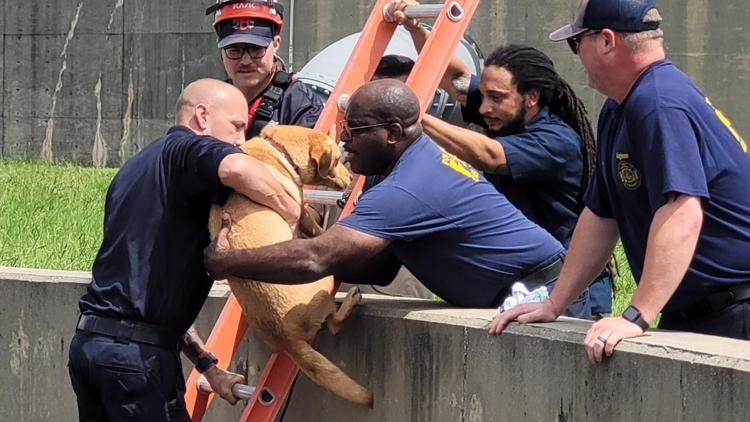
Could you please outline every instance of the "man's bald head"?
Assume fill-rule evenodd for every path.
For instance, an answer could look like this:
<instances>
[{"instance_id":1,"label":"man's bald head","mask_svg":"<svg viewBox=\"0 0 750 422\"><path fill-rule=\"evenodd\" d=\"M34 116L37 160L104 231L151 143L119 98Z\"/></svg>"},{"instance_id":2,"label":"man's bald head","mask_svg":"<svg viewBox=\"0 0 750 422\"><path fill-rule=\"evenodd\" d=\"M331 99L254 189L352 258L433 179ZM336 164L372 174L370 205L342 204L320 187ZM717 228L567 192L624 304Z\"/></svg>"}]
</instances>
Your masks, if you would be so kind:
<instances>
[{"instance_id":1,"label":"man's bald head","mask_svg":"<svg viewBox=\"0 0 750 422\"><path fill-rule=\"evenodd\" d=\"M244 131L247 126L247 102L241 91L230 84L219 80L211 79L201 79L191 83L183 89L177 101L176 108L176 124L188 127L198 134L212 136L227 143L240 144L244 142Z\"/></svg>"},{"instance_id":2,"label":"man's bald head","mask_svg":"<svg viewBox=\"0 0 750 422\"><path fill-rule=\"evenodd\" d=\"M184 88L177 101L176 108L176 123L180 124L184 124L189 120L194 108L200 104L204 104L210 107L225 107L230 104L238 102L245 103L244 95L237 88L230 84L216 79L205 78L194 81Z\"/></svg>"},{"instance_id":3,"label":"man's bald head","mask_svg":"<svg viewBox=\"0 0 750 422\"><path fill-rule=\"evenodd\" d=\"M420 106L419 101L411 89L401 81L394 79L382 79L367 83L354 92L349 102L347 110L347 120L355 121L359 124L363 124L383 122L398 122L404 129L417 123L420 115Z\"/></svg>"}]
</instances>

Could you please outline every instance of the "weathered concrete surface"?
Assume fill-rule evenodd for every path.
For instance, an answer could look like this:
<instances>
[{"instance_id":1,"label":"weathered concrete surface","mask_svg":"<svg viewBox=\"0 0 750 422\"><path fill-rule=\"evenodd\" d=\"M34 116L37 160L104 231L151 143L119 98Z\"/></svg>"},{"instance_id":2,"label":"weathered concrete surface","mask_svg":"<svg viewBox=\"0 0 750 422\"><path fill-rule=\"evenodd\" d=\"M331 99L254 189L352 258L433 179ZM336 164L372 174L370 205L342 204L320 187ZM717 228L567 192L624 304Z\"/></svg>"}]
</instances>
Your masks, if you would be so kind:
<instances>
[{"instance_id":1,"label":"weathered concrete surface","mask_svg":"<svg viewBox=\"0 0 750 422\"><path fill-rule=\"evenodd\" d=\"M395 278L388 286L359 285L361 292L367 294L378 294L387 296L430 299L436 296L416 278L409 270L402 266ZM342 282L339 288L339 292L347 292L353 285Z\"/></svg>"},{"instance_id":2,"label":"weathered concrete surface","mask_svg":"<svg viewBox=\"0 0 750 422\"><path fill-rule=\"evenodd\" d=\"M580 343L589 323L567 318L552 324L514 325L503 336L491 337L483 329L495 311L447 308L441 302L368 296L336 339L323 332L315 343L317 348L374 392L375 406L370 410L348 404L302 377L297 381L284 421L498 421L745 421L750 410L750 342L655 330L645 337L623 342L614 357L598 368L588 363ZM77 315L76 303L87 282L89 274L0 268L0 357L0 407L3 411L3 420L28 422L76 419L75 401L66 373L67 349ZM255 342L246 341L231 367L255 381L269 353ZM225 287L214 291L199 319L199 330L207 335L223 302ZM240 410L217 401L204 421L237 420Z\"/></svg>"},{"instance_id":3,"label":"weathered concrete surface","mask_svg":"<svg viewBox=\"0 0 750 422\"><path fill-rule=\"evenodd\" d=\"M20 269L0 267L0 326L0 407L3 421L15 422L70 421L78 420L75 398L67 371L69 343L73 335L78 315L78 301L90 279L90 274L83 272L74 272ZM244 341L231 367L234 371L247 374L250 381L255 383L269 353L259 342L248 339ZM214 289L196 324L200 333L207 337L225 301L228 289L219 287ZM206 415L206 421L237 421L242 410L240 406L232 407L222 401L217 401ZM184 358L183 365L187 374L192 365Z\"/></svg>"},{"instance_id":4,"label":"weathered concrete surface","mask_svg":"<svg viewBox=\"0 0 750 422\"><path fill-rule=\"evenodd\" d=\"M0 157L29 157L86 164L115 166L163 133L174 118L173 107L178 93L186 83L203 76L224 77L209 18L203 14L208 2L201 0L130 1L118 0L96 1L73 0L25 1L0 0L4 16L0 21L0 57ZM663 15L669 56L686 71L745 136L750 136L750 121L743 118L750 91L750 32L744 29L750 19L750 2L743 0L660 0L658 5ZM603 98L588 87L580 64L563 43L549 43L547 34L571 19L578 0L509 0L482 2L468 30L485 52L505 43L527 43L548 53L588 106L594 121ZM287 24L294 15L294 27L285 26L279 56L297 70L325 46L360 29L370 12L371 0L329 0L325 1L296 1L293 12L287 0Z\"/></svg>"},{"instance_id":5,"label":"weathered concrete surface","mask_svg":"<svg viewBox=\"0 0 750 422\"><path fill-rule=\"evenodd\" d=\"M372 411L355 408L327 393L316 393L317 387L304 378L298 381L287 417L292 419L377 421L388 420L433 421L720 421L746 421L747 410L744 397L750 392L750 343L698 335L655 331L648 336L621 344L613 359L600 367L590 366L579 343L589 323L567 319L553 324L512 327L501 337L489 337L483 329L493 312L485 310L456 310L429 302L371 298L347 325L338 340L322 335L316 346L374 390L376 403Z\"/></svg>"}]
</instances>

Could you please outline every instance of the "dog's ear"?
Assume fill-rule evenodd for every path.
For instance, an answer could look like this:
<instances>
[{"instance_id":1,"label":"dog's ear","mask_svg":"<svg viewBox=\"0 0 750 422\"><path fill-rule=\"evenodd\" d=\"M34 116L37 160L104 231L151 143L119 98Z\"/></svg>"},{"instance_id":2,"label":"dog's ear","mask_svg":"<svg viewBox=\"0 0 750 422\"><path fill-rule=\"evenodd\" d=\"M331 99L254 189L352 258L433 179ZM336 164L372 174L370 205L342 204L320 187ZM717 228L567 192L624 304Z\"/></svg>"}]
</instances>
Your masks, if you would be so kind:
<instances>
[{"instance_id":1,"label":"dog's ear","mask_svg":"<svg viewBox=\"0 0 750 422\"><path fill-rule=\"evenodd\" d=\"M321 133L313 132L308 135L308 139L310 147L310 157L316 164L318 173L320 177L325 178L332 174L337 163L331 146L336 144L329 142L327 136Z\"/></svg>"}]
</instances>

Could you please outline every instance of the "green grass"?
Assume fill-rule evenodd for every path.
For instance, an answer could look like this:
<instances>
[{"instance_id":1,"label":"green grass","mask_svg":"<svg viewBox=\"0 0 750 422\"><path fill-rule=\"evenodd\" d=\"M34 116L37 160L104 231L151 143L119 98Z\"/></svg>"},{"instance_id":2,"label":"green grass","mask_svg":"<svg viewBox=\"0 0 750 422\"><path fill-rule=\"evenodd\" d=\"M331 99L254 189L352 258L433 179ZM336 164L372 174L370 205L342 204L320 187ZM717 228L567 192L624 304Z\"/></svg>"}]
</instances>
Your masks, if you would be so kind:
<instances>
[{"instance_id":1,"label":"green grass","mask_svg":"<svg viewBox=\"0 0 750 422\"><path fill-rule=\"evenodd\" d=\"M101 241L104 200L107 188L117 169L97 169L63 165L50 165L38 163L0 160L0 266L6 266L89 271ZM613 314L620 315L629 302L635 287L622 247L619 244L615 252L620 275L615 277L615 297L613 303Z\"/></svg>"},{"instance_id":2,"label":"green grass","mask_svg":"<svg viewBox=\"0 0 750 422\"><path fill-rule=\"evenodd\" d=\"M615 276L614 294L612 311L613 315L619 316L629 304L636 286L621 244L618 244L615 250L615 254L617 265L617 274Z\"/></svg>"},{"instance_id":3,"label":"green grass","mask_svg":"<svg viewBox=\"0 0 750 422\"><path fill-rule=\"evenodd\" d=\"M103 206L106 190L117 169L98 169L78 167L70 165L48 165L38 163L0 160L0 265L7 266L70 270L89 270L101 241L102 231Z\"/></svg>"}]
</instances>

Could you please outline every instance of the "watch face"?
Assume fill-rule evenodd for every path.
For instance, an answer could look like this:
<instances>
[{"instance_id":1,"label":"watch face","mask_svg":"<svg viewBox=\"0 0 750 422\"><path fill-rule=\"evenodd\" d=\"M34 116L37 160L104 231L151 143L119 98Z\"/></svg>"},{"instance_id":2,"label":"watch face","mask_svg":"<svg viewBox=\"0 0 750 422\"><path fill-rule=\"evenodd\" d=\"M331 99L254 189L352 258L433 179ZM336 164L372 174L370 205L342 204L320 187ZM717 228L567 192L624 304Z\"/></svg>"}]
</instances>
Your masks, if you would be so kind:
<instances>
[{"instance_id":1,"label":"watch face","mask_svg":"<svg viewBox=\"0 0 750 422\"><path fill-rule=\"evenodd\" d=\"M640 313L634 308L630 306L625 309L625 310L622 315L623 317L624 318L632 322L636 320L640 315Z\"/></svg>"}]
</instances>

